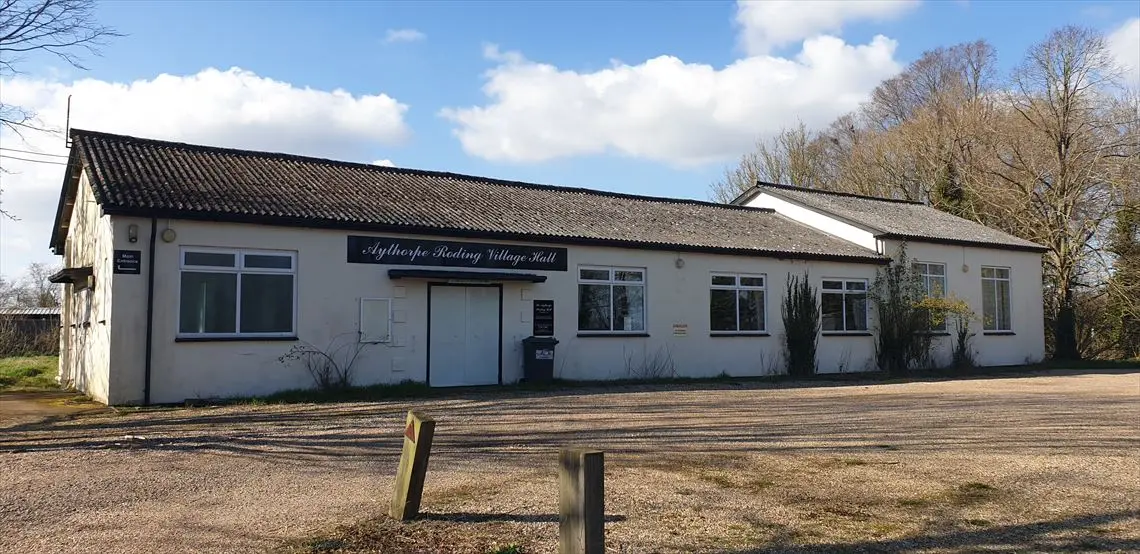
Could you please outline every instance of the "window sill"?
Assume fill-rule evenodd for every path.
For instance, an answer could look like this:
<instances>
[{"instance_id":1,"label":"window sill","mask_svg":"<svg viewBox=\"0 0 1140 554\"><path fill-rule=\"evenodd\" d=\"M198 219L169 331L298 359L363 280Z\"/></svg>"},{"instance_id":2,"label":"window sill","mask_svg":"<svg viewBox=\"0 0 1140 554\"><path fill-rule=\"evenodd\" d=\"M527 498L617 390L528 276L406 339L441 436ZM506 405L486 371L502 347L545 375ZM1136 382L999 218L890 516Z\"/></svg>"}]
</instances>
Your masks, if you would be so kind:
<instances>
[{"instance_id":1,"label":"window sill","mask_svg":"<svg viewBox=\"0 0 1140 554\"><path fill-rule=\"evenodd\" d=\"M710 332L710 337L771 337L770 333L764 332Z\"/></svg>"},{"instance_id":2,"label":"window sill","mask_svg":"<svg viewBox=\"0 0 1140 554\"><path fill-rule=\"evenodd\" d=\"M838 337L851 336L858 337L873 336L873 333L860 331L856 332L825 332L820 333L826 337Z\"/></svg>"},{"instance_id":3,"label":"window sill","mask_svg":"<svg viewBox=\"0 0 1140 554\"><path fill-rule=\"evenodd\" d=\"M1014 336L1017 334L1012 331L984 331L983 334L985 336Z\"/></svg>"},{"instance_id":4,"label":"window sill","mask_svg":"<svg viewBox=\"0 0 1140 554\"><path fill-rule=\"evenodd\" d=\"M950 336L951 333L944 331L930 331L928 332L919 332L915 334L937 337L941 337Z\"/></svg>"},{"instance_id":5,"label":"window sill","mask_svg":"<svg viewBox=\"0 0 1140 554\"><path fill-rule=\"evenodd\" d=\"M199 342L292 342L300 340L295 336L270 336L266 337L250 336L232 336L210 337L206 336L204 337L176 337L173 341L190 343Z\"/></svg>"},{"instance_id":6,"label":"window sill","mask_svg":"<svg viewBox=\"0 0 1140 554\"><path fill-rule=\"evenodd\" d=\"M583 338L643 338L651 336L647 333L610 333L588 332L579 332L576 337Z\"/></svg>"}]
</instances>

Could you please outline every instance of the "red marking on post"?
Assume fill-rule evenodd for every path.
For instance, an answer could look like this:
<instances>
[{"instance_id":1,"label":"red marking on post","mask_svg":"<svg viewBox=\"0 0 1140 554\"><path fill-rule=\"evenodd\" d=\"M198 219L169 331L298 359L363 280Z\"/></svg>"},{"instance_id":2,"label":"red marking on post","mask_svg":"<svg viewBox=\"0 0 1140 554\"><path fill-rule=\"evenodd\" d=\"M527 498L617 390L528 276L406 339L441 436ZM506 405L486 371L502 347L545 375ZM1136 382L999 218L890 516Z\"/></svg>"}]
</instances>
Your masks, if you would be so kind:
<instances>
[{"instance_id":1,"label":"red marking on post","mask_svg":"<svg viewBox=\"0 0 1140 554\"><path fill-rule=\"evenodd\" d=\"M414 443L416 440L414 422L410 422L407 426L404 436L409 439Z\"/></svg>"}]
</instances>

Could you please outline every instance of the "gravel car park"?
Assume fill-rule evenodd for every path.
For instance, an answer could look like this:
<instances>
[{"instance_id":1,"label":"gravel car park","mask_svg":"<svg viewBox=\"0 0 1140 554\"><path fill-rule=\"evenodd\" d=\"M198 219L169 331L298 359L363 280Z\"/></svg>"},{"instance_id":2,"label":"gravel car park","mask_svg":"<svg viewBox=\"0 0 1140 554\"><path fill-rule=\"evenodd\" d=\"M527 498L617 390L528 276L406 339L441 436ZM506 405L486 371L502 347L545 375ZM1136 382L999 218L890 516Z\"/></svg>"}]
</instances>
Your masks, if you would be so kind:
<instances>
[{"instance_id":1,"label":"gravel car park","mask_svg":"<svg viewBox=\"0 0 1140 554\"><path fill-rule=\"evenodd\" d=\"M556 450L565 445L586 445L606 451L607 546L626 552L741 552L852 549L937 552L988 550L1140 550L1140 372L1053 371L1004 377L891 383L793 384L732 382L606 387L550 392L483 390L430 399L338 404L241 405L111 412L43 422L0 423L0 552L225 552L264 551L486 552L512 544L527 552L552 552L557 540ZM404 412L415 406L438 420L420 522L397 524L384 519L402 441Z\"/></svg>"}]
</instances>

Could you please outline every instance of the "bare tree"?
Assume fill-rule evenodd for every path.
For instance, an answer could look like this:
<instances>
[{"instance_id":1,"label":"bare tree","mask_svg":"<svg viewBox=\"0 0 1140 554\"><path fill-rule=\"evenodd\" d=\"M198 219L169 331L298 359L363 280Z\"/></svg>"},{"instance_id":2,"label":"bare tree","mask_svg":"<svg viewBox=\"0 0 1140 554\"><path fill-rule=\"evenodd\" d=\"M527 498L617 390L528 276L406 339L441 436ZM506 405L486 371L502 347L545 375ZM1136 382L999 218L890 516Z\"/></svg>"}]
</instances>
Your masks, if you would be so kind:
<instances>
[{"instance_id":1,"label":"bare tree","mask_svg":"<svg viewBox=\"0 0 1140 554\"><path fill-rule=\"evenodd\" d=\"M101 47L110 39L121 35L112 28L98 24L94 15L95 0L0 0L0 78L20 74L20 66L33 52L52 54L75 68L84 69L83 60L86 55L98 55ZM6 129L22 137L25 131L59 132L39 121L35 112L26 106L7 104L0 97L0 129ZM0 216L14 217L0 206Z\"/></svg>"},{"instance_id":2,"label":"bare tree","mask_svg":"<svg viewBox=\"0 0 1140 554\"><path fill-rule=\"evenodd\" d=\"M1020 234L1048 246L1044 270L1051 281L1046 304L1052 319L1054 354L1059 359L1079 358L1073 298L1096 250L1104 247L1109 222L1120 206L1122 186L1120 164L1137 155L1137 143L1123 130L1136 119L1135 111L1121 109L1117 86L1120 74L1102 36L1094 31L1071 26L1054 31L1047 39L1031 48L1022 64L1012 73L1012 89L1006 100L1010 115L997 152L996 186L982 197L997 211L1019 227Z\"/></svg>"},{"instance_id":3,"label":"bare tree","mask_svg":"<svg viewBox=\"0 0 1140 554\"><path fill-rule=\"evenodd\" d=\"M59 269L40 262L36 262L29 265L16 291L16 304L25 307L55 307L60 306L61 286L50 282L48 278Z\"/></svg>"},{"instance_id":4,"label":"bare tree","mask_svg":"<svg viewBox=\"0 0 1140 554\"><path fill-rule=\"evenodd\" d=\"M726 170L723 178L711 186L710 192L715 201L729 202L743 192L751 188L759 181L813 187L818 186L824 174L824 152L816 137L801 121L797 126L783 129L774 137L758 142L754 150L743 155L737 165Z\"/></svg>"}]
</instances>

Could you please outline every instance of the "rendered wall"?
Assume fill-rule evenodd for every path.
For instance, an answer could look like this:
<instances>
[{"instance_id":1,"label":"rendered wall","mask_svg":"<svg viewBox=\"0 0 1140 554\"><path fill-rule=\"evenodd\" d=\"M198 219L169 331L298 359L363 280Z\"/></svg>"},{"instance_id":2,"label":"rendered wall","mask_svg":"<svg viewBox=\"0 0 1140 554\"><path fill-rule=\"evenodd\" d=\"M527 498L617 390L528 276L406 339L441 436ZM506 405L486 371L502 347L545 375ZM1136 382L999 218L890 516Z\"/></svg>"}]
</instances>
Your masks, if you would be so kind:
<instances>
[{"instance_id":1,"label":"rendered wall","mask_svg":"<svg viewBox=\"0 0 1140 554\"><path fill-rule=\"evenodd\" d=\"M112 308L110 300L112 281L111 261L113 246L111 220L102 213L92 194L87 177L84 173L80 179L62 262L66 268L93 267L94 289L85 289L69 284L63 286L61 309L61 346L59 380L64 386L71 386L102 402L121 403L126 401L118 396L110 373L112 349L110 345Z\"/></svg>"},{"instance_id":2,"label":"rendered wall","mask_svg":"<svg viewBox=\"0 0 1140 554\"><path fill-rule=\"evenodd\" d=\"M569 246L568 272L541 272L549 278L544 284L503 284L503 382L513 382L521 377L521 339L531 334L531 299L555 300L557 351L556 374L566 379L613 379L630 377L654 358L670 360L678 375L699 377L726 374L742 376L782 371L780 303L787 274L808 271L817 289L823 277L874 278L874 265ZM198 246L297 251L298 339L321 346L336 338L356 337L360 297L393 298L393 343L367 346L356 366L356 384L423 381L427 373L427 281L388 279L387 270L395 266L346 263L346 235L368 233L202 222L158 220L158 231L171 227L178 236L172 243L156 242L152 402L180 402L187 398L255 395L313 386L309 376L301 366L282 364L277 359L296 343L275 341L177 342L180 246ZM606 265L646 268L647 337L577 337L577 270L578 265ZM145 305L150 219L114 218L117 247L143 250L142 275L118 275L115 283L115 382L121 398L141 401L145 344ZM766 320L770 337L714 337L709 334L710 272L760 273L768 276ZM818 347L821 372L866 370L873 366L873 339L868 336L823 336ZM139 226L139 243L126 244L126 228L132 223ZM674 336L674 325L688 325L684 336Z\"/></svg>"}]
</instances>

